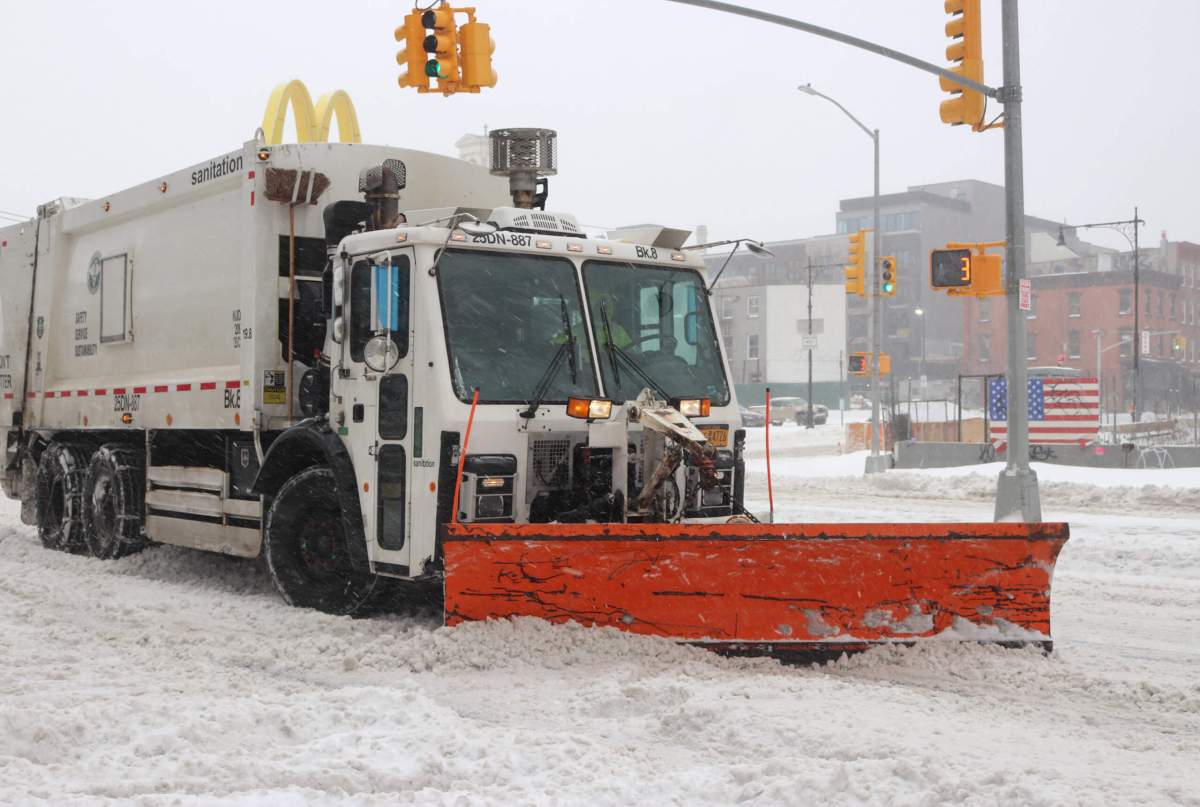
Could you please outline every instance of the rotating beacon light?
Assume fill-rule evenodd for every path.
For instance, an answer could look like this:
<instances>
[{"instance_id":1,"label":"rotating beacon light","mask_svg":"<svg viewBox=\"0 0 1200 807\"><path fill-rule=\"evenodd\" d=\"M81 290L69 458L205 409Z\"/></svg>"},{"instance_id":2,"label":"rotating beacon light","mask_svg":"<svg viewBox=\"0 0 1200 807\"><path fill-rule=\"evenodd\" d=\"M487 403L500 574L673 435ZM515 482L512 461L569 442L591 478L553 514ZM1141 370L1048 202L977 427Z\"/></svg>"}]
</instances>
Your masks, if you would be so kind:
<instances>
[{"instance_id":1,"label":"rotating beacon light","mask_svg":"<svg viewBox=\"0 0 1200 807\"><path fill-rule=\"evenodd\" d=\"M490 134L491 174L508 177L514 207L526 209L539 208L543 209L548 191L548 177L557 174L557 135L554 130L531 128L494 129Z\"/></svg>"}]
</instances>

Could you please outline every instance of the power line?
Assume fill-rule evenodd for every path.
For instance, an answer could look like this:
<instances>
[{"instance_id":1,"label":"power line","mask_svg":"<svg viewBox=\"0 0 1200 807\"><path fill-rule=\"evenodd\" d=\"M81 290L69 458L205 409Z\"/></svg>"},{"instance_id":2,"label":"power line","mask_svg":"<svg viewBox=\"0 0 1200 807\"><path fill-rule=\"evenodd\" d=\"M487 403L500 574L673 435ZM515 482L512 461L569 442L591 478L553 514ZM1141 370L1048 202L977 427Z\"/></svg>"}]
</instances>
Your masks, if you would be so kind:
<instances>
[{"instance_id":1,"label":"power line","mask_svg":"<svg viewBox=\"0 0 1200 807\"><path fill-rule=\"evenodd\" d=\"M0 217L10 218L11 219L22 222L30 220L33 217L26 215L21 215L2 210L0 210Z\"/></svg>"}]
</instances>

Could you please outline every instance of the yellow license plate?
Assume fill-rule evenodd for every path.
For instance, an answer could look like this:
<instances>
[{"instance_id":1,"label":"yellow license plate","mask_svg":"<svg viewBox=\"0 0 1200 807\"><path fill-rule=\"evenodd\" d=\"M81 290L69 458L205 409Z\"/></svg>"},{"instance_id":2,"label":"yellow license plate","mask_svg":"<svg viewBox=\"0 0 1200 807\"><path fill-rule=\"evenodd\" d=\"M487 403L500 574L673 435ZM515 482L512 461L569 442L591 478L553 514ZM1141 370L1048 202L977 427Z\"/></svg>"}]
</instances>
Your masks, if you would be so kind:
<instances>
[{"instance_id":1,"label":"yellow license plate","mask_svg":"<svg viewBox=\"0 0 1200 807\"><path fill-rule=\"evenodd\" d=\"M709 443L718 448L723 448L728 446L728 426L700 426L699 429L705 436Z\"/></svg>"}]
</instances>

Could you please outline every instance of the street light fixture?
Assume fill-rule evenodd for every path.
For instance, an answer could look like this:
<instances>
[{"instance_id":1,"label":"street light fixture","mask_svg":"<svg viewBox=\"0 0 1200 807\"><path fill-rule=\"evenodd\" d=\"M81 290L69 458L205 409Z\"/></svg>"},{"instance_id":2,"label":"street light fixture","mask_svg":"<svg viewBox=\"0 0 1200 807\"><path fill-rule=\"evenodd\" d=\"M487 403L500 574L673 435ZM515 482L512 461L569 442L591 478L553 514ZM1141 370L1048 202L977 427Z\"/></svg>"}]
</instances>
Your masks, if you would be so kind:
<instances>
[{"instance_id":1,"label":"street light fixture","mask_svg":"<svg viewBox=\"0 0 1200 807\"><path fill-rule=\"evenodd\" d=\"M829 101L839 109L873 141L874 161L874 191L873 195L874 249L872 257L871 308L868 319L868 338L873 356L871 378L872 417L871 421L870 454L866 460L865 473L870 474L886 471L888 461L880 453L880 394L881 388L879 371L882 327L882 307L880 303L880 282L879 259L881 254L882 238L880 226L880 207L879 130L867 127L838 101L814 88L808 83L797 87L802 93Z\"/></svg>"},{"instance_id":2,"label":"street light fixture","mask_svg":"<svg viewBox=\"0 0 1200 807\"><path fill-rule=\"evenodd\" d=\"M715 277L708 285L707 292L710 297L717 282L727 267L733 256L741 245L745 244L747 249L754 255L762 259L774 258L774 253L765 247L762 242L747 238L731 239L684 247L682 251L706 249L733 244L734 246Z\"/></svg>"}]
</instances>

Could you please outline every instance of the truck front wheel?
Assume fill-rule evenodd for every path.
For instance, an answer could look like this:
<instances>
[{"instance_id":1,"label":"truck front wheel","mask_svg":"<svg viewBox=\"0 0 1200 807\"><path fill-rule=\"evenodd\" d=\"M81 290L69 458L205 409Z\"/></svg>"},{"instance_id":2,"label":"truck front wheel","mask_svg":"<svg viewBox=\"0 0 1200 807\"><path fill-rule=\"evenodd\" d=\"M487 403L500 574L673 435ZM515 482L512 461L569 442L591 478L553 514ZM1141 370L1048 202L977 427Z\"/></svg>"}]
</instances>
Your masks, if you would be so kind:
<instances>
[{"instance_id":1,"label":"truck front wheel","mask_svg":"<svg viewBox=\"0 0 1200 807\"><path fill-rule=\"evenodd\" d=\"M67 443L54 442L44 450L39 461L36 480L37 523L40 540L45 548L77 552L85 550L83 514L83 492L88 456L86 449Z\"/></svg>"},{"instance_id":2,"label":"truck front wheel","mask_svg":"<svg viewBox=\"0 0 1200 807\"><path fill-rule=\"evenodd\" d=\"M85 477L82 501L85 540L92 556L102 559L118 558L144 548L142 532L142 506L144 495L143 464L142 454L138 450L119 445L104 445L93 455Z\"/></svg>"},{"instance_id":3,"label":"truck front wheel","mask_svg":"<svg viewBox=\"0 0 1200 807\"><path fill-rule=\"evenodd\" d=\"M354 569L349 552L349 540L365 541L362 534L349 535L343 519L336 491L336 480L332 470L324 466L315 466L299 472L280 488L268 512L264 543L264 554L271 577L278 591L289 604L335 614L363 613L375 593L377 577Z\"/></svg>"}]
</instances>

